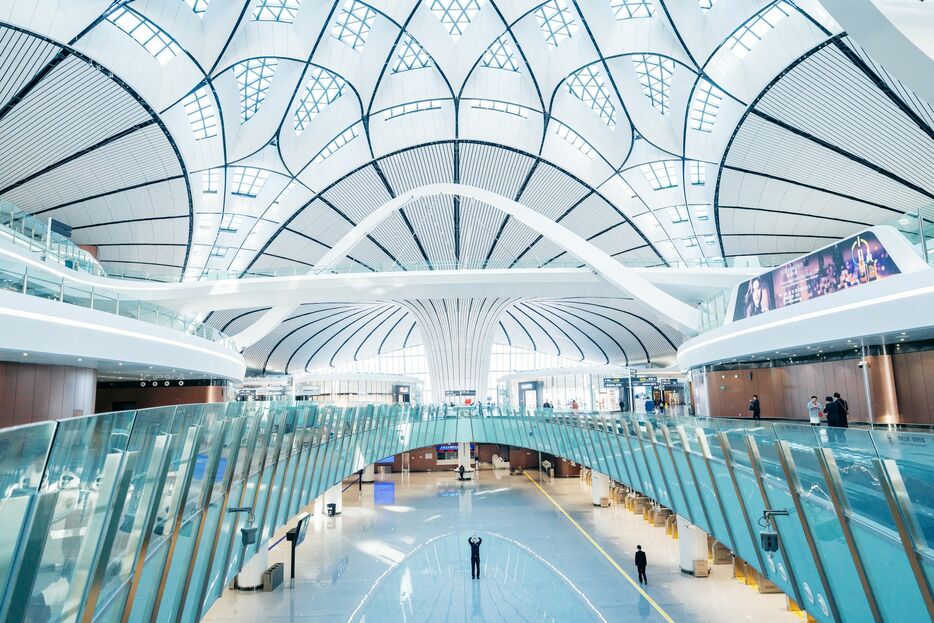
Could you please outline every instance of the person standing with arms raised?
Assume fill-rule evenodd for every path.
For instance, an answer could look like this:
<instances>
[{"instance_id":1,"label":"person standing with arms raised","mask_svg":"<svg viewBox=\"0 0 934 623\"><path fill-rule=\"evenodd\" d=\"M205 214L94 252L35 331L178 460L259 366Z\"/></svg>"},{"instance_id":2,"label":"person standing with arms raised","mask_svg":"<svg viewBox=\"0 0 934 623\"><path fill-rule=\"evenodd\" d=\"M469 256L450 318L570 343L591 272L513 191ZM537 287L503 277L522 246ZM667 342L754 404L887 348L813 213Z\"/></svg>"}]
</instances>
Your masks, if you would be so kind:
<instances>
[{"instance_id":1,"label":"person standing with arms raised","mask_svg":"<svg viewBox=\"0 0 934 623\"><path fill-rule=\"evenodd\" d=\"M480 546L482 543L482 539L476 535L472 535L468 540L471 550L471 567L472 579L480 579Z\"/></svg>"}]
</instances>

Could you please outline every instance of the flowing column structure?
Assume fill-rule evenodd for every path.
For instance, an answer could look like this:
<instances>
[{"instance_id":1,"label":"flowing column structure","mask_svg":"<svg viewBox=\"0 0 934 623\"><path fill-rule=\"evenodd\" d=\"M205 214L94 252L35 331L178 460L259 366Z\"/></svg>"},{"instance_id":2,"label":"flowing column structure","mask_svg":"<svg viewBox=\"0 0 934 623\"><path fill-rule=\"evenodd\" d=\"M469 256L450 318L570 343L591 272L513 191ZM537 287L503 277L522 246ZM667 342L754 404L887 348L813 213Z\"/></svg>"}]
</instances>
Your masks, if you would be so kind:
<instances>
[{"instance_id":1,"label":"flowing column structure","mask_svg":"<svg viewBox=\"0 0 934 623\"><path fill-rule=\"evenodd\" d=\"M433 298L398 301L415 316L425 347L433 393L435 402L453 401L460 404L464 398L469 397L481 402L486 401L490 360L496 328L501 314L517 299L505 298Z\"/></svg>"}]
</instances>

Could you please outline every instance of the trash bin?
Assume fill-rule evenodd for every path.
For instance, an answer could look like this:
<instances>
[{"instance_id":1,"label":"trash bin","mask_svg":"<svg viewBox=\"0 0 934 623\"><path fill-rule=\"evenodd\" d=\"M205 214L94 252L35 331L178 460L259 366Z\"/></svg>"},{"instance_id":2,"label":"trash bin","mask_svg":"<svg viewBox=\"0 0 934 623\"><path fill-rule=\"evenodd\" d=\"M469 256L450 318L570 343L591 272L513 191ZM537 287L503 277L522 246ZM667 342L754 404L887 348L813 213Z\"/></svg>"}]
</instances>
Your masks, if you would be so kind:
<instances>
[{"instance_id":1,"label":"trash bin","mask_svg":"<svg viewBox=\"0 0 934 623\"><path fill-rule=\"evenodd\" d=\"M336 504L334 503L330 503L326 505L327 511L327 516L332 517L336 516Z\"/></svg>"}]
</instances>

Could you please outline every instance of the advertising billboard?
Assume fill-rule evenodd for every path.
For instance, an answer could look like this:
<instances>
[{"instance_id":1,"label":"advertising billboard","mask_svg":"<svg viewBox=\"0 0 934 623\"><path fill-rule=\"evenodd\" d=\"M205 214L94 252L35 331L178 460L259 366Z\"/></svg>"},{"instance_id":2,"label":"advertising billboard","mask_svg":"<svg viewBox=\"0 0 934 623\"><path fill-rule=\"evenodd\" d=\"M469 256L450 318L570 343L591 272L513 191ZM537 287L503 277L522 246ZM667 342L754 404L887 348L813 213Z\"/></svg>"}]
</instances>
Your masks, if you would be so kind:
<instances>
[{"instance_id":1,"label":"advertising billboard","mask_svg":"<svg viewBox=\"0 0 934 623\"><path fill-rule=\"evenodd\" d=\"M734 308L733 320L739 320L798 303L898 274L900 270L873 232L868 231L843 240L780 266L740 284Z\"/></svg>"}]
</instances>

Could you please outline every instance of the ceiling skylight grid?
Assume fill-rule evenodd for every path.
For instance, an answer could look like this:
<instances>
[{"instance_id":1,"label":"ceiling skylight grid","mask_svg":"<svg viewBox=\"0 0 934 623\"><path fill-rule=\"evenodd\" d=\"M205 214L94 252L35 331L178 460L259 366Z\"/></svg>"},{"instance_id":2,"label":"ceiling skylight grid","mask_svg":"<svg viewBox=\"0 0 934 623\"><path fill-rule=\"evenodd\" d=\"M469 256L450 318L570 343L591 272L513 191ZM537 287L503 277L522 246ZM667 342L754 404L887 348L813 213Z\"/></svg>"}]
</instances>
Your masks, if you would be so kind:
<instances>
[{"instance_id":1,"label":"ceiling skylight grid","mask_svg":"<svg viewBox=\"0 0 934 623\"><path fill-rule=\"evenodd\" d=\"M202 171L202 194L218 194L220 177L220 170L217 168L213 168Z\"/></svg>"},{"instance_id":2,"label":"ceiling skylight grid","mask_svg":"<svg viewBox=\"0 0 934 623\"><path fill-rule=\"evenodd\" d=\"M376 14L369 6L357 0L346 0L332 28L331 35L340 41L350 46L355 50L365 45L368 36L373 24Z\"/></svg>"},{"instance_id":3,"label":"ceiling skylight grid","mask_svg":"<svg viewBox=\"0 0 934 623\"><path fill-rule=\"evenodd\" d=\"M312 162L319 163L329 158L335 153L359 135L358 124L355 124L340 134L323 148L314 158Z\"/></svg>"},{"instance_id":4,"label":"ceiling skylight grid","mask_svg":"<svg viewBox=\"0 0 934 623\"><path fill-rule=\"evenodd\" d=\"M515 61L512 48L505 34L493 42L489 48L484 53L481 60L481 66L489 68L500 69L514 71L518 71L519 67Z\"/></svg>"},{"instance_id":5,"label":"ceiling skylight grid","mask_svg":"<svg viewBox=\"0 0 934 623\"><path fill-rule=\"evenodd\" d=\"M594 65L590 65L579 70L569 76L567 83L570 93L586 104L611 128L615 126L615 108L610 101L609 93L606 88L601 73L594 69Z\"/></svg>"},{"instance_id":6,"label":"ceiling skylight grid","mask_svg":"<svg viewBox=\"0 0 934 623\"><path fill-rule=\"evenodd\" d=\"M431 65L431 58L421 45L410 35L406 32L400 42L400 46L397 52L396 62L392 70L393 74L411 70L426 68Z\"/></svg>"},{"instance_id":7,"label":"ceiling skylight grid","mask_svg":"<svg viewBox=\"0 0 934 623\"><path fill-rule=\"evenodd\" d=\"M241 123L245 122L255 115L265 98L278 65L278 59L269 57L249 59L238 63L234 66L234 74L237 81L240 93L241 113Z\"/></svg>"},{"instance_id":8,"label":"ceiling skylight grid","mask_svg":"<svg viewBox=\"0 0 934 623\"><path fill-rule=\"evenodd\" d=\"M706 182L706 168L703 162L696 161L689 161L689 176L691 185L698 186L703 186Z\"/></svg>"},{"instance_id":9,"label":"ceiling skylight grid","mask_svg":"<svg viewBox=\"0 0 934 623\"><path fill-rule=\"evenodd\" d=\"M640 54L633 57L633 64L640 81L644 94L651 102L654 107L663 115L668 113L670 106L671 79L674 71L674 60L657 55Z\"/></svg>"},{"instance_id":10,"label":"ceiling skylight grid","mask_svg":"<svg viewBox=\"0 0 934 623\"><path fill-rule=\"evenodd\" d=\"M571 37L576 28L576 21L571 10L564 0L550 0L537 8L534 13L548 45L555 48L563 41Z\"/></svg>"},{"instance_id":11,"label":"ceiling skylight grid","mask_svg":"<svg viewBox=\"0 0 934 623\"><path fill-rule=\"evenodd\" d=\"M341 97L346 83L341 77L325 69L319 67L315 67L310 70L304 94L295 113L295 120L294 127L296 135L300 135L306 128L311 120L325 108Z\"/></svg>"},{"instance_id":12,"label":"ceiling skylight grid","mask_svg":"<svg viewBox=\"0 0 934 623\"><path fill-rule=\"evenodd\" d=\"M435 14L453 39L457 40L464 32L466 28L471 22L474 16L480 9L479 0L433 0L429 8Z\"/></svg>"},{"instance_id":13,"label":"ceiling skylight grid","mask_svg":"<svg viewBox=\"0 0 934 623\"><path fill-rule=\"evenodd\" d=\"M124 6L119 7L108 15L106 19L130 36L145 49L159 62L163 64L180 53L180 49L167 33L162 30L152 22Z\"/></svg>"},{"instance_id":14,"label":"ceiling skylight grid","mask_svg":"<svg viewBox=\"0 0 934 623\"><path fill-rule=\"evenodd\" d=\"M646 163L640 167L646 179L650 184L654 190L658 190L677 187L677 161L669 160Z\"/></svg>"},{"instance_id":15,"label":"ceiling skylight grid","mask_svg":"<svg viewBox=\"0 0 934 623\"><path fill-rule=\"evenodd\" d=\"M191 7L192 11L200 17L202 16L207 9L210 0L185 0L187 4Z\"/></svg>"},{"instance_id":16,"label":"ceiling skylight grid","mask_svg":"<svg viewBox=\"0 0 934 623\"><path fill-rule=\"evenodd\" d=\"M651 0L611 0L611 8L618 20L637 18L646 18L653 16L653 6Z\"/></svg>"},{"instance_id":17,"label":"ceiling skylight grid","mask_svg":"<svg viewBox=\"0 0 934 623\"><path fill-rule=\"evenodd\" d=\"M691 127L696 130L707 132L712 132L724 94L705 79L700 79L692 103L690 115Z\"/></svg>"},{"instance_id":18,"label":"ceiling skylight grid","mask_svg":"<svg viewBox=\"0 0 934 623\"><path fill-rule=\"evenodd\" d=\"M524 118L528 118L530 109L519 105L501 101L485 99L473 99L471 102L472 108L495 111L510 114Z\"/></svg>"},{"instance_id":19,"label":"ceiling skylight grid","mask_svg":"<svg viewBox=\"0 0 934 623\"><path fill-rule=\"evenodd\" d=\"M669 218L673 224L679 224L689 222L689 215L687 207L682 205L669 208L668 213Z\"/></svg>"},{"instance_id":20,"label":"ceiling skylight grid","mask_svg":"<svg viewBox=\"0 0 934 623\"><path fill-rule=\"evenodd\" d=\"M423 100L415 102L410 102L400 105L387 108L384 112L384 120L388 120L409 114L422 111L440 109L443 100L432 99L430 100Z\"/></svg>"},{"instance_id":21,"label":"ceiling skylight grid","mask_svg":"<svg viewBox=\"0 0 934 623\"><path fill-rule=\"evenodd\" d=\"M274 21L286 23L292 23L295 19L302 0L259 0L254 11L253 16L253 21Z\"/></svg>"},{"instance_id":22,"label":"ceiling skylight grid","mask_svg":"<svg viewBox=\"0 0 934 623\"><path fill-rule=\"evenodd\" d=\"M226 213L222 217L219 229L220 232L229 233L236 233L242 220L240 216L230 213Z\"/></svg>"},{"instance_id":23,"label":"ceiling skylight grid","mask_svg":"<svg viewBox=\"0 0 934 623\"><path fill-rule=\"evenodd\" d=\"M775 27L781 20L790 15L793 9L785 0L779 0L766 7L748 20L732 35L727 39L726 46L740 57L744 57L764 36L767 32Z\"/></svg>"},{"instance_id":24,"label":"ceiling skylight grid","mask_svg":"<svg viewBox=\"0 0 934 623\"><path fill-rule=\"evenodd\" d=\"M559 121L553 119L554 131L558 136L577 149L586 156L592 159L596 157L596 151L591 144L569 127Z\"/></svg>"},{"instance_id":25,"label":"ceiling skylight grid","mask_svg":"<svg viewBox=\"0 0 934 623\"><path fill-rule=\"evenodd\" d=\"M217 124L210 90L206 84L184 98L182 103L196 140L203 140L217 135Z\"/></svg>"},{"instance_id":26,"label":"ceiling skylight grid","mask_svg":"<svg viewBox=\"0 0 934 623\"><path fill-rule=\"evenodd\" d=\"M269 175L269 171L252 167L231 167L231 194L252 198L257 196L262 189Z\"/></svg>"}]
</instances>

